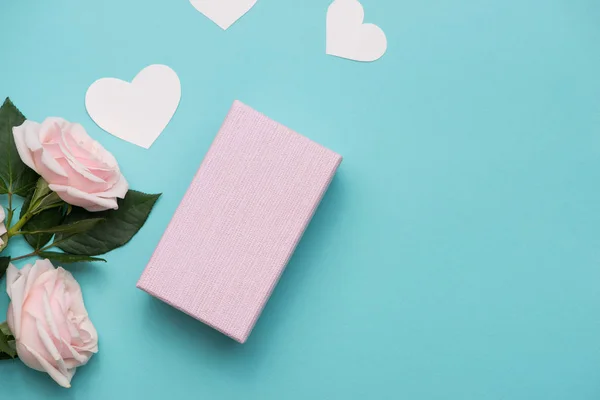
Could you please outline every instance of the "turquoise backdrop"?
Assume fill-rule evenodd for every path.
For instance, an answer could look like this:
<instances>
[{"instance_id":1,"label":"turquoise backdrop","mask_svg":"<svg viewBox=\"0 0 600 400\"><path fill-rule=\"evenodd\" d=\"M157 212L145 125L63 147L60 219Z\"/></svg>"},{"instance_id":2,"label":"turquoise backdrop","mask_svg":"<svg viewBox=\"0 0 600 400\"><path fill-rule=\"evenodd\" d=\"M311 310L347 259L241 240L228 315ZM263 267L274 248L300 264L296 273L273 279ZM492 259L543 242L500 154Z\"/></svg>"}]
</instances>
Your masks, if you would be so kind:
<instances>
[{"instance_id":1,"label":"turquoise backdrop","mask_svg":"<svg viewBox=\"0 0 600 400\"><path fill-rule=\"evenodd\" d=\"M77 265L71 268L82 286L89 313L101 336L100 353L76 374L71 390L60 389L50 378L14 362L0 362L0 398L10 400L198 399L267 400L341 399L480 400L590 400L600 398L600 1L590 0L363 0L368 21L382 26L390 44L383 59L367 65L325 55L325 15L330 0L259 0L254 9L224 32L183 0L0 0L0 97L10 96L31 120L57 115L84 124L90 134L115 154L134 189L165 193L144 228L128 246L107 255L108 264ZM242 346L136 289L135 285L234 99L238 99L345 156L344 162L248 342ZM83 105L86 88L99 77L130 78L153 62L170 65L180 76L183 94L180 107L169 126L149 151L112 137L93 124ZM27 247L13 242L12 254L22 254ZM0 294L0 315L7 309L7 297Z\"/></svg>"}]
</instances>

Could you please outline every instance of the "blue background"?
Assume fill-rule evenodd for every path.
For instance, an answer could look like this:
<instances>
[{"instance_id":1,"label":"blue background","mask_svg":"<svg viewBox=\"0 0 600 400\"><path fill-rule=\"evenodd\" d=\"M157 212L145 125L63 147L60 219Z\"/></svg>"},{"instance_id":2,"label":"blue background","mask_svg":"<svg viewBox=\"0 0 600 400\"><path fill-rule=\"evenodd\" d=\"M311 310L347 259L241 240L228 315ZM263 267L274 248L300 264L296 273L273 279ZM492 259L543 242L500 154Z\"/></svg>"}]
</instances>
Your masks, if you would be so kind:
<instances>
[{"instance_id":1,"label":"blue background","mask_svg":"<svg viewBox=\"0 0 600 400\"><path fill-rule=\"evenodd\" d=\"M330 0L263 0L225 33L184 0L0 1L0 97L10 96L31 120L57 115L84 124L90 134L115 154L134 189L165 193L144 228L128 246L107 255L108 263L71 267L83 288L88 310L101 336L100 353L75 376L72 390L60 389L50 378L14 362L0 363L0 398L16 399L458 399L599 399L600 387L600 3L596 0L363 0L367 20L383 27L390 43L387 54L375 63L361 64L325 55L325 14ZM248 342L242 346L134 288L137 281L234 99L239 99L346 157L331 187ZM180 75L183 93L180 107L169 126L149 151L116 139L98 128L86 114L83 99L89 84L102 77L133 78L144 66L164 62ZM27 247L15 241L10 248L16 256ZM0 295L0 313L6 309L7 298Z\"/></svg>"}]
</instances>

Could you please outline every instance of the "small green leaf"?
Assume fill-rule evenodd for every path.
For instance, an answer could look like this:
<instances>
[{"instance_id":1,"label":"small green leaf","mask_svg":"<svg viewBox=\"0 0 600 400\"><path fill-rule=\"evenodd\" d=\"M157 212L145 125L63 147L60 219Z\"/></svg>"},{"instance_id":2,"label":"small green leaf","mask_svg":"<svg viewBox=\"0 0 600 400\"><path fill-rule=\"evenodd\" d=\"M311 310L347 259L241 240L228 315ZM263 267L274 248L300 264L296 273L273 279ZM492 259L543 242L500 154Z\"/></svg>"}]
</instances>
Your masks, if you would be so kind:
<instances>
[{"instance_id":1,"label":"small green leaf","mask_svg":"<svg viewBox=\"0 0 600 400\"><path fill-rule=\"evenodd\" d=\"M37 254L43 259L48 259L62 263L88 262L95 262L97 261L102 262L106 262L106 260L101 258L92 257L83 255L77 255L65 253L46 251L42 251Z\"/></svg>"},{"instance_id":2,"label":"small green leaf","mask_svg":"<svg viewBox=\"0 0 600 400\"><path fill-rule=\"evenodd\" d=\"M15 349L10 345L8 340L0 334L0 360L14 359L17 355Z\"/></svg>"},{"instance_id":3,"label":"small green leaf","mask_svg":"<svg viewBox=\"0 0 600 400\"><path fill-rule=\"evenodd\" d=\"M48 183L42 178L40 177L36 183L36 187L34 192L28 204L34 204L38 203L41 199L48 195L52 192L49 187Z\"/></svg>"},{"instance_id":4,"label":"small green leaf","mask_svg":"<svg viewBox=\"0 0 600 400\"><path fill-rule=\"evenodd\" d=\"M31 211L34 215L49 209L60 207L62 207L65 203L58 195L57 193L53 192L52 193L44 197L35 205L35 209Z\"/></svg>"},{"instance_id":5,"label":"small green leaf","mask_svg":"<svg viewBox=\"0 0 600 400\"><path fill-rule=\"evenodd\" d=\"M12 332L10 330L8 326L8 324L6 321L2 323L0 323L0 332L7 336L7 337L12 336Z\"/></svg>"},{"instance_id":6,"label":"small green leaf","mask_svg":"<svg viewBox=\"0 0 600 400\"><path fill-rule=\"evenodd\" d=\"M35 191L27 196L21 208L20 217L21 218L27 213L34 215L36 215L46 210L62 207L65 203L58 195L58 194L50 190L48 184L41 176L37 181Z\"/></svg>"},{"instance_id":7,"label":"small green leaf","mask_svg":"<svg viewBox=\"0 0 600 400\"><path fill-rule=\"evenodd\" d=\"M65 223L70 223L95 217L105 219L105 221L97 225L87 232L75 235L69 238L64 234L57 234L55 241L62 250L68 253L88 256L101 255L120 247L129 242L144 224L161 194L146 194L132 190L127 193L125 199L118 201L119 210L111 210L102 212L92 213L78 207L73 207L71 214L66 217Z\"/></svg>"},{"instance_id":8,"label":"small green leaf","mask_svg":"<svg viewBox=\"0 0 600 400\"><path fill-rule=\"evenodd\" d=\"M39 176L21 161L15 143L13 133L13 127L22 125L25 120L25 118L8 97L0 108L0 194L13 193L25 198L34 188Z\"/></svg>"},{"instance_id":9,"label":"small green leaf","mask_svg":"<svg viewBox=\"0 0 600 400\"><path fill-rule=\"evenodd\" d=\"M13 335L8 326L7 322L2 322L4 323L0 323L0 360L9 359L13 359L17 356L16 351L16 344Z\"/></svg>"},{"instance_id":10,"label":"small green leaf","mask_svg":"<svg viewBox=\"0 0 600 400\"><path fill-rule=\"evenodd\" d=\"M0 329L0 359L13 359L17 356L16 351L14 344L14 337L4 334L4 332Z\"/></svg>"},{"instance_id":11,"label":"small green leaf","mask_svg":"<svg viewBox=\"0 0 600 400\"><path fill-rule=\"evenodd\" d=\"M0 279L3 277L10 263L11 258L9 257L0 257Z\"/></svg>"}]
</instances>

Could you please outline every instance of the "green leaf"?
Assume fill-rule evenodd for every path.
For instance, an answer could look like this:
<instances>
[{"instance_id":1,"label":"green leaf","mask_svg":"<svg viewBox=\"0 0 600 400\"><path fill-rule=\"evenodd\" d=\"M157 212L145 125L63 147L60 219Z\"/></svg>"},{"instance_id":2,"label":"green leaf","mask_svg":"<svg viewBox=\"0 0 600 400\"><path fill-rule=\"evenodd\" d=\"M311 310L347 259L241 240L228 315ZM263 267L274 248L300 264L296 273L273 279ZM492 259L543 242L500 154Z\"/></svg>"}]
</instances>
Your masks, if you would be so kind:
<instances>
[{"instance_id":1,"label":"green leaf","mask_svg":"<svg viewBox=\"0 0 600 400\"><path fill-rule=\"evenodd\" d=\"M11 333L6 322L0 324L0 360L7 359L13 359L17 356L15 343L14 338Z\"/></svg>"},{"instance_id":2,"label":"green leaf","mask_svg":"<svg viewBox=\"0 0 600 400\"><path fill-rule=\"evenodd\" d=\"M22 231L31 232L42 231L56 226L61 224L64 218L63 208L59 207L43 211L35 215L23 226ZM55 233L42 233L34 234L30 233L23 236L30 246L37 250L41 249L44 246L51 240ZM37 189L35 193L31 193L25 200L21 209L20 219L23 217L29 208L33 197L37 197L36 195L38 192Z\"/></svg>"},{"instance_id":3,"label":"green leaf","mask_svg":"<svg viewBox=\"0 0 600 400\"><path fill-rule=\"evenodd\" d=\"M91 218L105 218L104 222L100 223L90 230L84 233L75 235L69 238L62 234L57 234L54 242L60 242L57 246L67 253L91 256L105 254L128 243L144 224L161 194L145 194L131 189L124 199L118 201L119 210L112 210L96 213L92 213L78 207L74 207L71 213L65 218L65 223L70 223Z\"/></svg>"},{"instance_id":4,"label":"green leaf","mask_svg":"<svg viewBox=\"0 0 600 400\"><path fill-rule=\"evenodd\" d=\"M54 208L59 208L66 204L58 195L58 194L50 190L48 184L44 179L40 177L36 184L35 190L27 196L21 208L20 217L21 219L27 212L31 215L36 215L46 210Z\"/></svg>"},{"instance_id":5,"label":"green leaf","mask_svg":"<svg viewBox=\"0 0 600 400\"><path fill-rule=\"evenodd\" d=\"M46 230L61 224L64 217L63 212L60 208L54 208L42 212L34 216L23 226L22 230L27 232L24 237L28 244L35 249L38 250L45 246L50 241L55 234Z\"/></svg>"},{"instance_id":6,"label":"green leaf","mask_svg":"<svg viewBox=\"0 0 600 400\"><path fill-rule=\"evenodd\" d=\"M21 160L18 154L14 140L12 128L23 124L25 118L9 99L8 97L0 108L0 194L13 193L25 198L34 188L39 175L25 165Z\"/></svg>"},{"instance_id":7,"label":"green leaf","mask_svg":"<svg viewBox=\"0 0 600 400\"><path fill-rule=\"evenodd\" d=\"M0 257L0 279L3 277L10 263L11 258L9 257Z\"/></svg>"},{"instance_id":8,"label":"green leaf","mask_svg":"<svg viewBox=\"0 0 600 400\"><path fill-rule=\"evenodd\" d=\"M53 192L52 193L44 197L35 204L34 209L30 211L34 215L49 209L58 207L62 207L66 203L59 197L57 193Z\"/></svg>"},{"instance_id":9,"label":"green leaf","mask_svg":"<svg viewBox=\"0 0 600 400\"><path fill-rule=\"evenodd\" d=\"M32 199L35 193L35 191L32 191L26 196L22 205L19 218L23 218L23 217L27 212L30 207Z\"/></svg>"},{"instance_id":10,"label":"green leaf","mask_svg":"<svg viewBox=\"0 0 600 400\"><path fill-rule=\"evenodd\" d=\"M7 322L2 322L4 323L0 323L0 360L13 359L17 357L16 350L16 344L13 336L8 326Z\"/></svg>"},{"instance_id":11,"label":"green leaf","mask_svg":"<svg viewBox=\"0 0 600 400\"><path fill-rule=\"evenodd\" d=\"M6 336L12 336L12 332L10 330L8 326L8 324L6 321L2 323L0 323L0 332L4 334Z\"/></svg>"},{"instance_id":12,"label":"green leaf","mask_svg":"<svg viewBox=\"0 0 600 400\"><path fill-rule=\"evenodd\" d=\"M106 260L101 258L92 257L83 255L77 255L65 253L46 251L42 251L37 254L43 259L48 259L62 263L88 262L95 262L97 261L102 262L106 262Z\"/></svg>"},{"instance_id":13,"label":"green leaf","mask_svg":"<svg viewBox=\"0 0 600 400\"><path fill-rule=\"evenodd\" d=\"M49 187L48 183L44 179L40 177L36 183L35 191L33 193L30 200L27 204L29 206L25 209L28 210L31 204L37 204L39 201L52 192Z\"/></svg>"},{"instance_id":14,"label":"green leaf","mask_svg":"<svg viewBox=\"0 0 600 400\"><path fill-rule=\"evenodd\" d=\"M24 234L25 239L34 249L39 250L49 242L56 232L54 229L61 224L64 218L64 202L53 192L48 188L48 184L42 177L37 182L35 191L31 193L25 200L21 209L20 218L23 218L27 212L34 214L26 224L20 229Z\"/></svg>"},{"instance_id":15,"label":"green leaf","mask_svg":"<svg viewBox=\"0 0 600 400\"><path fill-rule=\"evenodd\" d=\"M61 225L35 230L24 230L26 235L27 234L33 235L37 234L50 233L55 234L60 233L66 235L73 235L83 233L90 230L99 223L105 220L102 218L92 218L78 221L68 224Z\"/></svg>"},{"instance_id":16,"label":"green leaf","mask_svg":"<svg viewBox=\"0 0 600 400\"><path fill-rule=\"evenodd\" d=\"M5 359L13 359L17 356L16 351L14 347L9 343L9 338L4 335L0 332L0 360ZM10 342L15 342L12 340L10 340Z\"/></svg>"}]
</instances>

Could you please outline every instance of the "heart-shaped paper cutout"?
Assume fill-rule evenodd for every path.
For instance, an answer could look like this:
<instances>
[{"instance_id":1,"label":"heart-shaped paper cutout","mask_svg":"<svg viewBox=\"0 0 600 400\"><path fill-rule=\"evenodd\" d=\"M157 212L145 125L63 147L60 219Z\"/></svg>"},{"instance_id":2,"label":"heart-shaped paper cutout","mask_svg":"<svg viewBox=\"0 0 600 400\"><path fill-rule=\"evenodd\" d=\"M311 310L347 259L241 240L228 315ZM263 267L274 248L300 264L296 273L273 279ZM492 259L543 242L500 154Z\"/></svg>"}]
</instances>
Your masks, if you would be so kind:
<instances>
[{"instance_id":1,"label":"heart-shaped paper cutout","mask_svg":"<svg viewBox=\"0 0 600 400\"><path fill-rule=\"evenodd\" d=\"M326 50L327 54L343 58L359 61L368 62L377 60L386 52L387 46L387 40L385 34L381 28L373 24L364 24L364 10L361 4L358 0L336 0L328 7L326 32Z\"/></svg>"},{"instance_id":2,"label":"heart-shaped paper cutout","mask_svg":"<svg viewBox=\"0 0 600 400\"><path fill-rule=\"evenodd\" d=\"M150 65L142 70L130 83L114 78L104 78L96 81L89 88L86 94L85 103L89 115L102 129L119 138L147 149L152 145L168 124L178 107L181 96L181 88L180 81L177 75L170 67L163 65Z\"/></svg>"},{"instance_id":3,"label":"heart-shaped paper cutout","mask_svg":"<svg viewBox=\"0 0 600 400\"><path fill-rule=\"evenodd\" d=\"M190 0L191 4L199 11L219 26L224 30L228 29L229 27L244 15L256 4L257 0Z\"/></svg>"}]
</instances>

